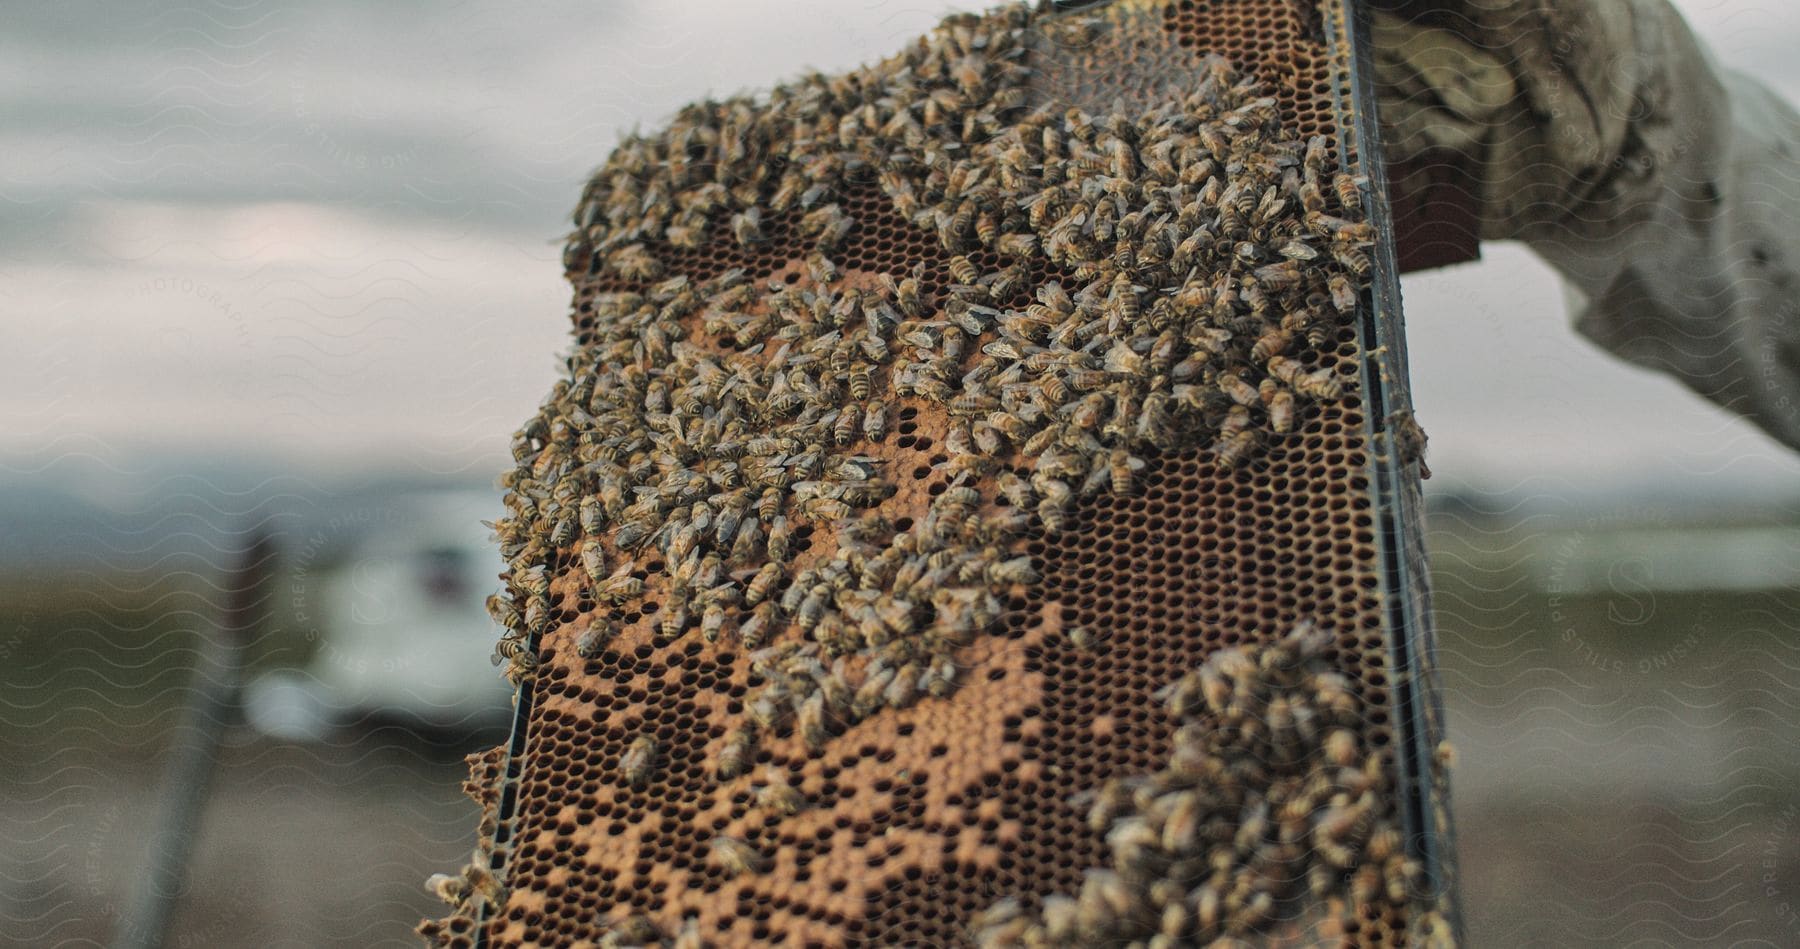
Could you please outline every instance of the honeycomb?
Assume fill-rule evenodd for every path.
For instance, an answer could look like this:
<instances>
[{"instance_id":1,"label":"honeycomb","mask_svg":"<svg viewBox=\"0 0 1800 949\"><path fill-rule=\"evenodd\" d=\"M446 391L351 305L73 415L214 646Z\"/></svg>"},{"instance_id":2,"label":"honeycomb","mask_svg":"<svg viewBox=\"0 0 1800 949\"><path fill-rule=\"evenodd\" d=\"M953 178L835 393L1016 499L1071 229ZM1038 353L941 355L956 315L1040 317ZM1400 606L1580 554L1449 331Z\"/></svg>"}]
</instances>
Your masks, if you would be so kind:
<instances>
[{"instance_id":1,"label":"honeycomb","mask_svg":"<svg viewBox=\"0 0 1800 949\"><path fill-rule=\"evenodd\" d=\"M762 98L692 106L660 137L625 142L585 190L564 262L576 290L570 374L516 438L501 545L508 588L489 602L506 633L495 656L520 685L512 744L471 760L470 793L483 808L482 844L467 869L432 880L455 911L420 928L436 945L946 945L1250 938L1272 943L1443 944L1443 880L1422 871L1401 790L1435 778L1405 757L1389 607L1374 481L1382 458L1363 370L1371 240L1351 138L1338 125L1349 100L1346 25L1335 2L1120 2L1093 9L958 15L895 59L843 77L811 76ZM1265 681L1242 679L1257 704L1178 702L1185 683L1217 678L1225 662L1281 664L1304 629L1304 662L1330 671L1347 696L1330 749L1296 678L1279 679L1281 720L1302 720L1283 792L1257 788L1266 740L1206 740L1232 790L1207 823L1249 855L1214 888L1232 903L1210 922L1181 859L1121 860L1119 839L1153 804L1097 818L1096 799L1169 783L1202 735L1253 735L1275 716ZM1338 824L1350 789L1364 793L1348 850L1286 824ZM1057 937L1053 915L1111 913ZM1251 801L1289 816L1246 829ZM1150 904L1190 904L1170 921L1141 918Z\"/></svg>"}]
</instances>

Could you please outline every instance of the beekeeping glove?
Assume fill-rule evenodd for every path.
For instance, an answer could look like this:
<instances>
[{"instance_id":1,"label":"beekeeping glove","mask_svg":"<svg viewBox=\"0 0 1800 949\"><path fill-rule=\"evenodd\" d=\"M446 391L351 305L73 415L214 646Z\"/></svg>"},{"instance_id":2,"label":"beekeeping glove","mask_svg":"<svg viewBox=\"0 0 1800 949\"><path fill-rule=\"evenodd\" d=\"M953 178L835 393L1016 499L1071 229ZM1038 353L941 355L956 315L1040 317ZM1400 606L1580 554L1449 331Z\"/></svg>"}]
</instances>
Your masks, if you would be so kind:
<instances>
[{"instance_id":1,"label":"beekeeping glove","mask_svg":"<svg viewBox=\"0 0 1800 949\"><path fill-rule=\"evenodd\" d=\"M1800 448L1800 298L1800 121L1793 109L1753 80L1716 67L1668 0L1469 0L1448 4L1400 4L1425 9L1421 13L1378 12L1373 35L1384 147L1391 163L1437 148L1459 152L1476 171L1470 184L1480 200L1483 239L1522 239L1566 278L1577 331L1623 359L1673 375L1694 390L1752 421L1791 447Z\"/></svg>"}]
</instances>

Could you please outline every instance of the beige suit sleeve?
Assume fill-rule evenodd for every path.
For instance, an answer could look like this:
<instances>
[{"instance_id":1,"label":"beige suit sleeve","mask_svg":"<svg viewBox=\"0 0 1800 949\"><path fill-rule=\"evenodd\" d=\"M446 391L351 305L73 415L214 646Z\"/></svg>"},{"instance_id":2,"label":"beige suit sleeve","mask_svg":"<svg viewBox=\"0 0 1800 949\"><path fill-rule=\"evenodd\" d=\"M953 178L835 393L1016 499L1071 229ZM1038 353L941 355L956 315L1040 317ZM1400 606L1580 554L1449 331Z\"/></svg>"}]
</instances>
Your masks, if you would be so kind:
<instances>
[{"instance_id":1,"label":"beige suit sleeve","mask_svg":"<svg viewBox=\"0 0 1800 949\"><path fill-rule=\"evenodd\" d=\"M1382 16L1375 31L1385 143L1395 158L1429 147L1452 148L1468 156L1479 172L1470 184L1481 195L1483 238L1523 240L1568 281L1576 329L1623 359L1673 375L1698 393L1744 416L1792 447L1800 448L1800 307L1795 284L1800 262L1800 120L1790 106L1753 80L1718 68L1667 0L1597 0L1553 5L1542 0L1487 0L1431 25Z\"/></svg>"}]
</instances>

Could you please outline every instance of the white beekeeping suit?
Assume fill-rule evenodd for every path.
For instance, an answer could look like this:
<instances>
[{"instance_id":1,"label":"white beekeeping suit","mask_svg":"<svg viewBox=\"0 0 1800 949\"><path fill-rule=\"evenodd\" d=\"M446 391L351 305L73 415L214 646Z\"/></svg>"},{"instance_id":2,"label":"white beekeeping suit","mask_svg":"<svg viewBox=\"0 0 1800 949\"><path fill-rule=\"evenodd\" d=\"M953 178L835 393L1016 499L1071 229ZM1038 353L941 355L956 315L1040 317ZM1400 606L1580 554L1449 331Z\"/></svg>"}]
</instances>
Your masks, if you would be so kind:
<instances>
[{"instance_id":1,"label":"white beekeeping suit","mask_svg":"<svg viewBox=\"0 0 1800 949\"><path fill-rule=\"evenodd\" d=\"M1668 0L1468 0L1462 3L1420 5L1423 13L1378 13L1374 39L1385 145L1391 161L1430 148L1457 150L1475 162L1484 239L1522 239L1566 278L1576 327L1584 336L1626 360L1674 375L1700 394L1748 418L1790 447L1800 446L1800 117L1758 82L1715 65Z\"/></svg>"}]
</instances>

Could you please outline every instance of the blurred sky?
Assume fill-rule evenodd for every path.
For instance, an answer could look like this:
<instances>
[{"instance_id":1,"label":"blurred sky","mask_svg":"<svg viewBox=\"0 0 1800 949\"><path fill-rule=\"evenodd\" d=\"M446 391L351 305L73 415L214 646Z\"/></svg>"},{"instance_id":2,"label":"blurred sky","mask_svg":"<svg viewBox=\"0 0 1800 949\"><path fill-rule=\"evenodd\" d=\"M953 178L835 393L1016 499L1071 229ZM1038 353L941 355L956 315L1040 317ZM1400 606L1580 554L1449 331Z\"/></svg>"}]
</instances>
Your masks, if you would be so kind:
<instances>
[{"instance_id":1,"label":"blurred sky","mask_svg":"<svg viewBox=\"0 0 1800 949\"><path fill-rule=\"evenodd\" d=\"M501 467L509 434L549 388L568 337L559 243L584 175L604 158L624 128L656 125L684 100L766 86L809 66L833 71L884 55L956 6L872 0L725 2L339 3L32 4L9 7L0 53L0 477L73 482L100 472L128 480L147 457L262 456L309 475L374 468L487 476ZM1800 459L1671 382L1607 358L1568 331L1555 279L1520 248L1489 246L1484 263L1407 279L1407 302L1418 413L1430 432L1438 483L1545 492L1669 488L1700 492L1790 491L1800 483ZM1679 4L1720 57L1800 100L1800 7L1785 0L1681 0Z\"/></svg>"}]
</instances>

